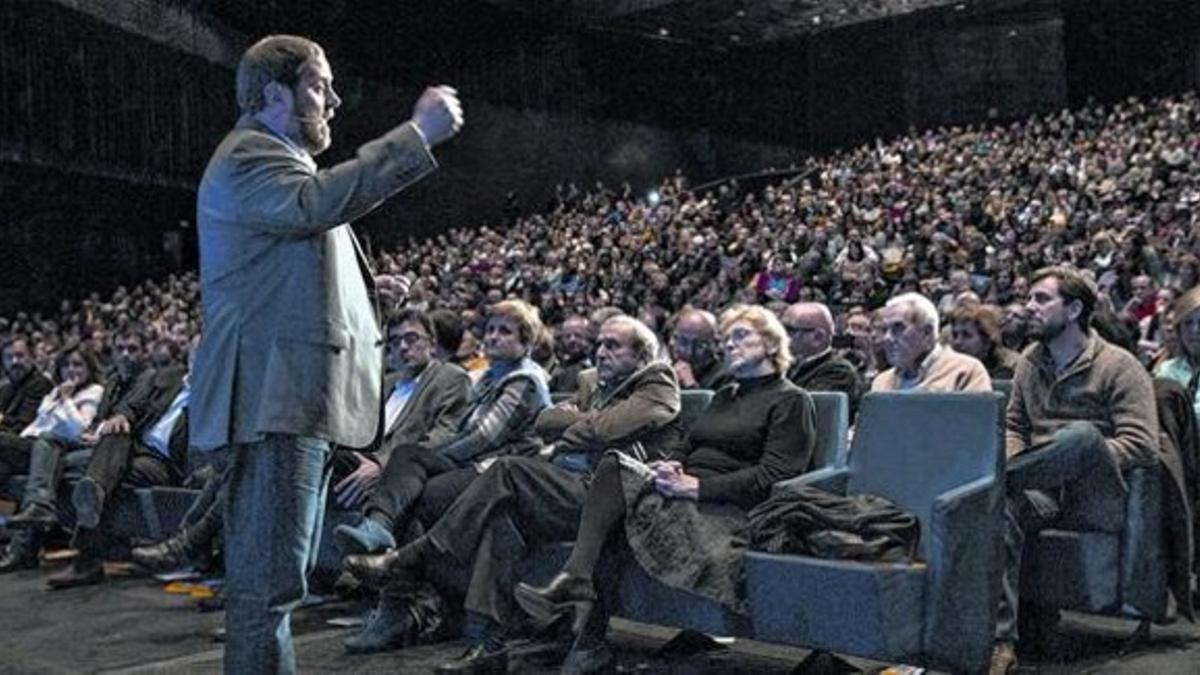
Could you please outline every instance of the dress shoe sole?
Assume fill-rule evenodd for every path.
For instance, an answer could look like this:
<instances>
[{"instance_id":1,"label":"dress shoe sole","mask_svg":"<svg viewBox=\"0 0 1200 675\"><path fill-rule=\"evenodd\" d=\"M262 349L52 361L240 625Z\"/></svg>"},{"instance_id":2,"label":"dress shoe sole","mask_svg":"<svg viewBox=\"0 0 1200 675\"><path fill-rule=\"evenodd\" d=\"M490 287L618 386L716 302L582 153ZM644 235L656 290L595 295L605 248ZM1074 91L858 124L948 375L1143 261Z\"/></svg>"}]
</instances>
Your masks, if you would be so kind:
<instances>
[{"instance_id":1,"label":"dress shoe sole","mask_svg":"<svg viewBox=\"0 0 1200 675\"><path fill-rule=\"evenodd\" d=\"M63 590L86 586L97 585L105 581L106 575L102 572L98 574L81 575L77 577L59 578L53 577L47 580L47 585L50 590Z\"/></svg>"},{"instance_id":2,"label":"dress shoe sole","mask_svg":"<svg viewBox=\"0 0 1200 675\"><path fill-rule=\"evenodd\" d=\"M26 530L47 531L54 528L58 524L58 520L54 518L41 519L37 520L31 519L19 519L15 516L7 521L7 527L12 530Z\"/></svg>"}]
</instances>

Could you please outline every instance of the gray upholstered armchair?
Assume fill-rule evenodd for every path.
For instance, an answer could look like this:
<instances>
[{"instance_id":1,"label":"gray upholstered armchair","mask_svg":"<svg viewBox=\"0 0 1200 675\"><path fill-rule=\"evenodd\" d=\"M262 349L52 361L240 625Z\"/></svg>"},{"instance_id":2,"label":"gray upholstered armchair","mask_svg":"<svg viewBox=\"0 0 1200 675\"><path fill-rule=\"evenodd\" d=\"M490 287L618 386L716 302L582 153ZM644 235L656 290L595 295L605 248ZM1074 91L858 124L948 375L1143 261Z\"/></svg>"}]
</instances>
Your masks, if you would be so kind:
<instances>
[{"instance_id":1,"label":"gray upholstered armchair","mask_svg":"<svg viewBox=\"0 0 1200 675\"><path fill-rule=\"evenodd\" d=\"M871 393L864 397L847 467L820 470L776 487L781 490L803 483L843 494L874 494L886 497L917 516L921 525L920 560L914 563L868 563L750 552L745 565L755 638L883 660L930 666L957 672L986 670L994 635L996 599L1002 560L1003 468L1002 395L993 393Z\"/></svg>"}]
</instances>

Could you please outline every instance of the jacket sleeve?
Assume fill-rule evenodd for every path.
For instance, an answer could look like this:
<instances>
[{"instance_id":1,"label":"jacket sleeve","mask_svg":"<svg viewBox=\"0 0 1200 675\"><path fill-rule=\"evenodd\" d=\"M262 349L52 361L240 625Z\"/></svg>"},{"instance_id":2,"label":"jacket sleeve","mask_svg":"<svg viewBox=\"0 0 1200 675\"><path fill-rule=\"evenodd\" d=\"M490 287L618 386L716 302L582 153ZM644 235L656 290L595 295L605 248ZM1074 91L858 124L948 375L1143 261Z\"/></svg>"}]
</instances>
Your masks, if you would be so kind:
<instances>
[{"instance_id":1,"label":"jacket sleeve","mask_svg":"<svg viewBox=\"0 0 1200 675\"><path fill-rule=\"evenodd\" d=\"M537 409L537 390L533 383L524 377L517 377L508 382L496 398L474 422L471 429L439 450L442 454L460 464L464 464L498 447L523 425L532 423L531 413Z\"/></svg>"},{"instance_id":2,"label":"jacket sleeve","mask_svg":"<svg viewBox=\"0 0 1200 675\"><path fill-rule=\"evenodd\" d=\"M564 449L597 452L618 445L636 436L665 426L678 416L681 408L679 389L669 378L664 377L643 384L628 397L610 406L585 413L563 432L561 439Z\"/></svg>"},{"instance_id":3,"label":"jacket sleeve","mask_svg":"<svg viewBox=\"0 0 1200 675\"><path fill-rule=\"evenodd\" d=\"M436 163L413 124L405 123L359 148L356 157L326 170L316 171L286 147L281 140L265 132L250 132L233 150L230 157L242 189L236 191L243 222L248 226L277 234L301 237L314 235L364 215L386 198L415 182L436 168Z\"/></svg>"},{"instance_id":4,"label":"jacket sleeve","mask_svg":"<svg viewBox=\"0 0 1200 675\"><path fill-rule=\"evenodd\" d=\"M1114 428L1113 437L1106 440L1106 445L1122 468L1139 465L1155 464L1159 458L1158 431L1159 427L1155 396L1152 381L1136 360L1131 357L1125 359L1122 353L1123 366L1115 367L1112 373L1111 417Z\"/></svg>"},{"instance_id":5,"label":"jacket sleeve","mask_svg":"<svg viewBox=\"0 0 1200 675\"><path fill-rule=\"evenodd\" d=\"M458 425L467 409L469 402L471 384L469 376L463 371L447 369L449 373L442 377L432 409L432 421L423 444L433 447L439 447L449 444L457 433Z\"/></svg>"},{"instance_id":6,"label":"jacket sleeve","mask_svg":"<svg viewBox=\"0 0 1200 675\"><path fill-rule=\"evenodd\" d=\"M768 496L774 482L797 475L809 468L815 445L815 407L808 393L801 391L776 402L767 416L767 428L762 456L757 464L726 474L704 478L699 481L699 500L704 501L730 502L744 506L752 506Z\"/></svg>"},{"instance_id":7,"label":"jacket sleeve","mask_svg":"<svg viewBox=\"0 0 1200 675\"><path fill-rule=\"evenodd\" d=\"M112 415L122 415L132 424L136 424L149 409L155 392L155 382L160 371L148 369L142 373L134 384L129 393L115 404L112 411Z\"/></svg>"},{"instance_id":8,"label":"jacket sleeve","mask_svg":"<svg viewBox=\"0 0 1200 675\"><path fill-rule=\"evenodd\" d=\"M1032 429L1027 407L1024 400L1023 383L1027 380L1019 370L1014 376L1013 384L1006 410L1005 431L1006 457L1009 461L1029 448Z\"/></svg>"}]
</instances>

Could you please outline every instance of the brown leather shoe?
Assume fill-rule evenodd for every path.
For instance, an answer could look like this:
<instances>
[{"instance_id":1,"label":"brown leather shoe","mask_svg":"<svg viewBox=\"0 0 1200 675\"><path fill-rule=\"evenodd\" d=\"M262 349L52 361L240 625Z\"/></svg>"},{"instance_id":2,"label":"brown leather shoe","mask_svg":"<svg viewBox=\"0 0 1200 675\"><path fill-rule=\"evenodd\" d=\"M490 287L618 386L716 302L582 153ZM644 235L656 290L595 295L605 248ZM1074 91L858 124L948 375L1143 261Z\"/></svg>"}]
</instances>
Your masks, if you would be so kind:
<instances>
[{"instance_id":1,"label":"brown leather shoe","mask_svg":"<svg viewBox=\"0 0 1200 675\"><path fill-rule=\"evenodd\" d=\"M998 642L994 647L991 658L989 670L989 675L1007 675L1011 673L1015 673L1017 669L1017 658L1014 645L1008 642Z\"/></svg>"}]
</instances>

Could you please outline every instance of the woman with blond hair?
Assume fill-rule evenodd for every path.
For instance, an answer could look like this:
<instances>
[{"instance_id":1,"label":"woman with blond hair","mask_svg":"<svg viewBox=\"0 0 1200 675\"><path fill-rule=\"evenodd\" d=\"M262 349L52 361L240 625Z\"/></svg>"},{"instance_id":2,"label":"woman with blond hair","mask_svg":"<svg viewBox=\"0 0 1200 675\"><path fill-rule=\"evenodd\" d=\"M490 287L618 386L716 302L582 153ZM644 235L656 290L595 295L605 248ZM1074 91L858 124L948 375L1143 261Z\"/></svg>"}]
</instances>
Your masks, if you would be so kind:
<instances>
[{"instance_id":1,"label":"woman with blond hair","mask_svg":"<svg viewBox=\"0 0 1200 675\"><path fill-rule=\"evenodd\" d=\"M668 453L668 459L643 465L620 453L610 452L599 464L585 500L578 536L563 570L544 588L519 584L515 598L527 613L543 621L571 611L578 635L568 659L570 667L587 672L612 661L603 640L608 617L603 602L597 602L596 587L611 588L612 584L594 584L593 577L603 560L611 560L618 552L614 547L627 547L644 570L667 585L714 599L734 611L744 611L744 596L739 582L747 511L769 496L772 484L810 469L815 437L815 412L811 397L783 376L792 361L787 333L774 314L760 306L737 306L723 313L720 324L726 366L736 381L717 391L708 409L691 430L685 443Z\"/></svg>"}]
</instances>

